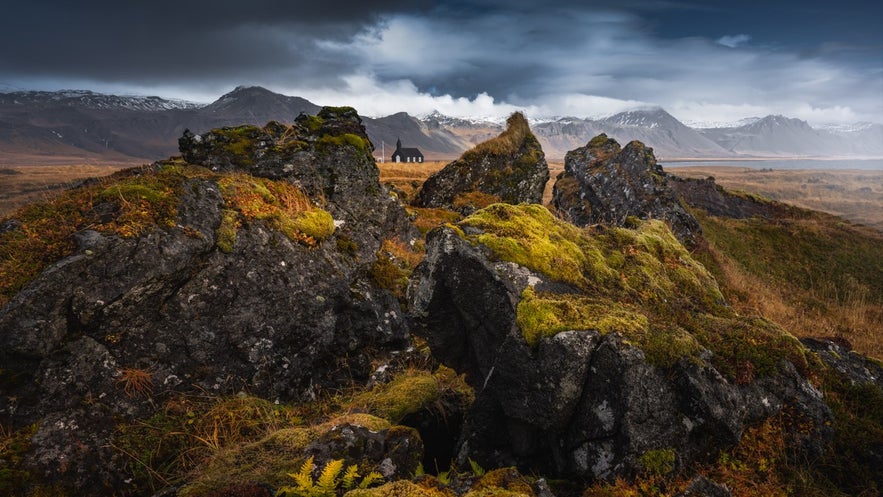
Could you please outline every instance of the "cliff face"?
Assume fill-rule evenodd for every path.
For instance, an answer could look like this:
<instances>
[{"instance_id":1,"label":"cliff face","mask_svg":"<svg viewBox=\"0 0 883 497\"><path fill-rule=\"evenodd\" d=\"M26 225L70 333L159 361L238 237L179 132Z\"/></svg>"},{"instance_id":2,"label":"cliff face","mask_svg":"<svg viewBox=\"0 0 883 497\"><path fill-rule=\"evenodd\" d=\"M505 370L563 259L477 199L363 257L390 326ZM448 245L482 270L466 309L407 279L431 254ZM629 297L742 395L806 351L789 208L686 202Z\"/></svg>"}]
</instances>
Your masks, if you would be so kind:
<instances>
[{"instance_id":1,"label":"cliff face","mask_svg":"<svg viewBox=\"0 0 883 497\"><path fill-rule=\"evenodd\" d=\"M527 121L521 113L515 113L507 121L507 128L501 135L478 145L428 179L416 196L414 204L420 207L444 207L467 213L496 202L517 203L541 203L544 187L549 178L548 167L540 144L531 132Z\"/></svg>"}]
</instances>

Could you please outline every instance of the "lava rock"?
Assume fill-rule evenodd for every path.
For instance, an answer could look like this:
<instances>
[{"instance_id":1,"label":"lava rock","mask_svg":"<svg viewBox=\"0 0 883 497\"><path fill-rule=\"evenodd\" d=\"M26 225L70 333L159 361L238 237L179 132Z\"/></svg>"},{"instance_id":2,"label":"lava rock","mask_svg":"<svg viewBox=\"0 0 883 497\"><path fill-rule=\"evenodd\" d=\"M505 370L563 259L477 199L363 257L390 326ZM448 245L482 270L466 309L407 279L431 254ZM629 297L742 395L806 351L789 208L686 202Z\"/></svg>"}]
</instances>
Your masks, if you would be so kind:
<instances>
[{"instance_id":1,"label":"lava rock","mask_svg":"<svg viewBox=\"0 0 883 497\"><path fill-rule=\"evenodd\" d=\"M553 188L553 206L562 218L578 226L584 226L601 223L616 226L627 226L630 217L641 219L661 219L670 224L672 231L681 242L689 246L694 246L702 230L697 220L684 209L661 166L656 161L652 149L637 141L632 141L623 148L614 140L602 134L590 140L586 146L568 152L565 157L565 170L558 177Z\"/></svg>"},{"instance_id":2,"label":"lava rock","mask_svg":"<svg viewBox=\"0 0 883 497\"><path fill-rule=\"evenodd\" d=\"M544 189L549 177L548 167L540 143L530 130L527 120L521 113L514 113L507 121L507 129L499 136L476 146L432 176L423 184L414 201L414 205L421 207L441 207L455 210L466 214L495 202L516 203L541 203Z\"/></svg>"},{"instance_id":3,"label":"lava rock","mask_svg":"<svg viewBox=\"0 0 883 497\"><path fill-rule=\"evenodd\" d=\"M694 359L683 359L666 368L648 362L645 352L614 330L603 334L595 329L571 329L540 337L534 345L528 344L518 324L518 309L526 291L578 294L586 291L550 280L549 276L501 259L490 249L456 228L442 227L428 234L426 259L416 268L408 294L417 320L415 332L426 337L436 359L464 374L477 393L459 441L459 462L473 459L486 467L514 466L542 474L593 479L631 478L646 470L648 454L668 460L663 472L678 470L696 461L714 460L719 451L737 444L745 427L790 409L802 414L814 428L794 437L795 444L815 453L829 441L831 414L818 391L785 360L776 373L742 386L726 378L712 364L712 352L702 349Z\"/></svg>"}]
</instances>

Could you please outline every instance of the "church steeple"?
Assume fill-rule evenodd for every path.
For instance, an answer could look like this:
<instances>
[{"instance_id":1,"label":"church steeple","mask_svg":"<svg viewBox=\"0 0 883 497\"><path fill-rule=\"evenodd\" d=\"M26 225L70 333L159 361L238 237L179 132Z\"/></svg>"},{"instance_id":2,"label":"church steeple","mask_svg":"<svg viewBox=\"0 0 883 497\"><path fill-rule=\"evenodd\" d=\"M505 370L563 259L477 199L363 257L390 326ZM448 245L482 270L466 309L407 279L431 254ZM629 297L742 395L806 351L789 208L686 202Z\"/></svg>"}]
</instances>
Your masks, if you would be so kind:
<instances>
[{"instance_id":1,"label":"church steeple","mask_svg":"<svg viewBox=\"0 0 883 497\"><path fill-rule=\"evenodd\" d=\"M402 144L400 138L398 138L396 144L396 151L401 150L402 146Z\"/></svg>"}]
</instances>

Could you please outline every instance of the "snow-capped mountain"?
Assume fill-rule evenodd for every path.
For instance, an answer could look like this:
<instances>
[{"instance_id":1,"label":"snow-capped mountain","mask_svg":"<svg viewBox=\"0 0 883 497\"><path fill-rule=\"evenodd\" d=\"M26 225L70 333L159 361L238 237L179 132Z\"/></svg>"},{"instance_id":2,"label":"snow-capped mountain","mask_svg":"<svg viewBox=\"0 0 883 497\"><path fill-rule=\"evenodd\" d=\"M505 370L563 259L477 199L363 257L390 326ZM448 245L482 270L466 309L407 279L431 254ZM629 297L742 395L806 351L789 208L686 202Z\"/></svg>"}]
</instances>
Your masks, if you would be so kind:
<instances>
[{"instance_id":1,"label":"snow-capped mountain","mask_svg":"<svg viewBox=\"0 0 883 497\"><path fill-rule=\"evenodd\" d=\"M0 105L36 106L40 107L57 105L87 109L144 111L149 112L199 108L204 105L182 100L166 99L155 96L126 96L110 95L84 90L63 90L54 92L38 91L19 92L0 94Z\"/></svg>"},{"instance_id":2,"label":"snow-capped mountain","mask_svg":"<svg viewBox=\"0 0 883 497\"><path fill-rule=\"evenodd\" d=\"M810 156L814 157L835 156L878 156L883 154L883 126L879 125L858 126L854 127L855 131L833 131L829 129L817 129L812 127L805 121L780 115L770 115L738 127L701 129L700 133L731 153L760 156Z\"/></svg>"},{"instance_id":3,"label":"snow-capped mountain","mask_svg":"<svg viewBox=\"0 0 883 497\"><path fill-rule=\"evenodd\" d=\"M198 133L212 128L246 123L263 125L272 120L291 123L302 111L314 115L321 107L302 98L282 95L260 87L240 86L207 105L152 97L107 95L85 90L0 93L0 161L18 160L22 157L59 156L104 160L150 161L177 153L177 140L186 127ZM548 158L560 161L568 151L584 145L594 136L604 132L624 145L631 140L639 140L654 149L660 158L767 156L854 156L883 157L883 125L871 123L830 126L814 129L803 121L782 116L746 119L729 126L697 128L686 125L659 107L633 110L598 119L574 117L533 118L529 121ZM419 147L428 158L453 158L472 146L500 134L503 128L499 119L450 117L436 112L417 118L403 112L380 118L363 118L367 132L377 149L377 157L401 139L405 146Z\"/></svg>"}]
</instances>

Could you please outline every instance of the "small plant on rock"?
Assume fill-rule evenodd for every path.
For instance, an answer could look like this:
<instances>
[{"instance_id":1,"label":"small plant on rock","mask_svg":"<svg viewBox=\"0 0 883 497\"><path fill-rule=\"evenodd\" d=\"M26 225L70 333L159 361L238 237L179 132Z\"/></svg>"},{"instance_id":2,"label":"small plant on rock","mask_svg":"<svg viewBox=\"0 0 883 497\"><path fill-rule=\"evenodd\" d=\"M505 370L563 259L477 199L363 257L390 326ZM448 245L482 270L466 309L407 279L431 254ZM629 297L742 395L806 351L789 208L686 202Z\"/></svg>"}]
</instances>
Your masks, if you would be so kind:
<instances>
[{"instance_id":1,"label":"small plant on rock","mask_svg":"<svg viewBox=\"0 0 883 497\"><path fill-rule=\"evenodd\" d=\"M350 465L344 471L344 459L335 459L327 462L320 473L318 478L314 480L312 473L315 459L311 456L306 459L297 473L290 473L289 476L295 480L296 486L281 487L276 493L276 497L333 497L337 495L338 490L345 491L357 488L364 489L381 482L383 478L382 474L372 471L359 481L358 465Z\"/></svg>"}]
</instances>

